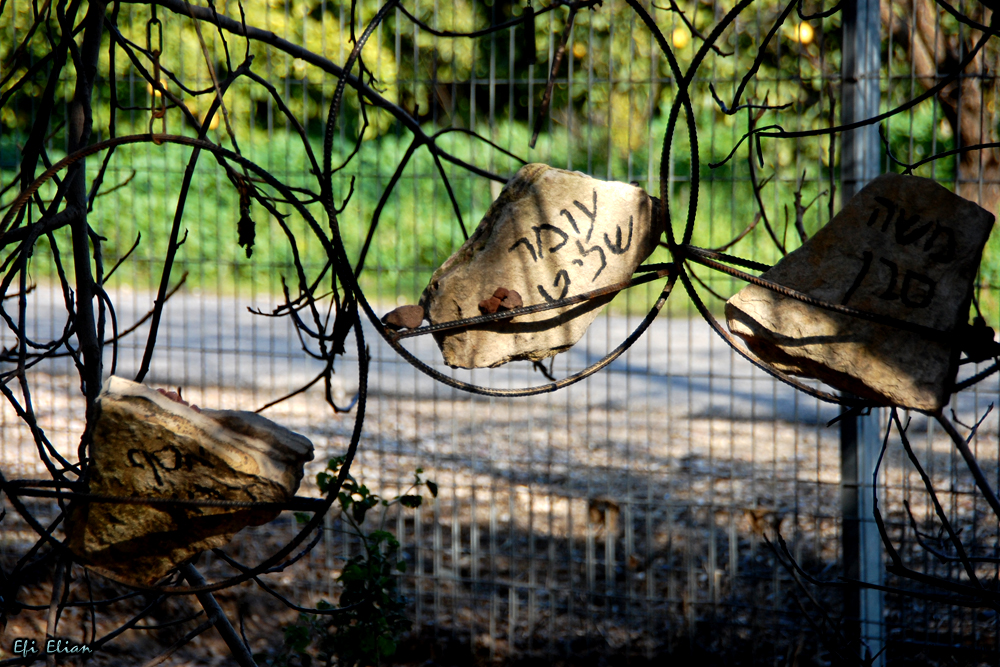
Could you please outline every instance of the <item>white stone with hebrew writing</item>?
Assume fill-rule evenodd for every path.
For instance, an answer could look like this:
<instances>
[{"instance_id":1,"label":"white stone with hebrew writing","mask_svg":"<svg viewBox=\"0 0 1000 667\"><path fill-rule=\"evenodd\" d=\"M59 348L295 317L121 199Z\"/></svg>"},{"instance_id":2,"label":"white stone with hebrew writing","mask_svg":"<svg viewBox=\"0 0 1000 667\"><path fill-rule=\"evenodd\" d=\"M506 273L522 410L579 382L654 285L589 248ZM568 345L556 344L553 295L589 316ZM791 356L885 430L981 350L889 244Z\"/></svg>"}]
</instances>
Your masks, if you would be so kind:
<instances>
[{"instance_id":1,"label":"white stone with hebrew writing","mask_svg":"<svg viewBox=\"0 0 1000 667\"><path fill-rule=\"evenodd\" d=\"M293 497L303 476L303 464L314 456L310 440L252 412L203 410L199 412L141 384L111 376L99 397L93 432L89 486L90 494L140 498L258 502L285 502ZM279 511L226 508L89 502L79 504L68 521L68 546L84 563L110 577L149 586L200 551L224 545L243 527L265 523L276 517Z\"/></svg>"},{"instance_id":2,"label":"white stone with hebrew writing","mask_svg":"<svg viewBox=\"0 0 1000 667\"><path fill-rule=\"evenodd\" d=\"M822 309L750 284L729 300L725 309L730 330L743 338L754 353L786 372L819 379L836 388L882 404L933 412L947 404L957 370L959 349L948 337L967 321L973 281L995 216L928 179L885 173L860 191L826 226L762 277L824 301L894 318L933 329L943 335L904 329Z\"/></svg>"},{"instance_id":3,"label":"white stone with hebrew writing","mask_svg":"<svg viewBox=\"0 0 1000 667\"><path fill-rule=\"evenodd\" d=\"M637 266L653 252L661 234L654 227L653 200L639 187L617 182L604 182L577 172L556 169L543 164L527 164L512 177L473 234L433 275L420 300L433 324L480 316L479 304L501 287L518 292L526 305L550 302L622 282L631 277ZM446 363L455 368L493 367L515 360L542 360L575 345L613 294L583 303L477 327L435 333Z\"/></svg>"}]
</instances>

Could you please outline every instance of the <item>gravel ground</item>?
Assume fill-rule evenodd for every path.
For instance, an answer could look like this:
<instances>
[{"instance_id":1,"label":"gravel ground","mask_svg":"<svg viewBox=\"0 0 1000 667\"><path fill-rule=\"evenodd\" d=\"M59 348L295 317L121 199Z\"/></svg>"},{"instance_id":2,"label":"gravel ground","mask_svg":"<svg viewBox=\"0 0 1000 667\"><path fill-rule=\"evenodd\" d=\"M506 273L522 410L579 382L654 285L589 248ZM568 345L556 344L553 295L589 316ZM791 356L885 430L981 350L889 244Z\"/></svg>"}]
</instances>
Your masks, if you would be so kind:
<instances>
[{"instance_id":1,"label":"gravel ground","mask_svg":"<svg viewBox=\"0 0 1000 667\"><path fill-rule=\"evenodd\" d=\"M837 412L772 381L740 360L698 320L659 321L637 346L605 372L561 392L525 399L490 399L452 391L404 366L368 331L373 356L371 394L354 476L387 498L403 491L419 466L441 493L418 510L385 517L400 540L409 569L401 578L416 627L400 655L402 663L524 662L538 657L566 664L600 664L600 657L631 655L634 664L667 656L729 655L729 664L823 662L830 653L796 601L816 620L820 612L779 565L765 539L780 533L798 562L813 575L834 581L840 573L840 463L838 430L825 425ZM186 400L208 407L254 409L294 387L315 372L282 322L250 317L234 299L193 296L173 300L148 382L156 386L183 386ZM997 533L949 441L917 414L909 428L916 452L942 494L948 513L972 535L981 555L994 555ZM892 535L910 564L929 573L958 577L957 568L927 557L909 530L904 500L918 523L936 536L927 495L897 442L891 442L883 465L881 505ZM925 653L940 640L995 652L996 620L888 596L889 637L921 636ZM33 368L31 398L43 430L65 455L74 454L83 422L78 383L64 362ZM344 451L356 413L335 415L313 390L266 411L266 416L312 438L317 450L300 495L316 495L312 480L328 458ZM308 557L268 580L301 605L336 597L335 576L358 546L332 516L323 540ZM268 652L280 644L279 622L296 616L251 587L240 587L219 596L243 614L254 651ZM0 411L0 459L7 479L43 475L30 435L6 403ZM556 375L578 369L620 340L636 320L602 316L581 345L556 360ZM227 551L247 562L257 561L295 532L294 520L285 516L265 526L243 531ZM526 366L455 374L494 387L542 382L542 377ZM6 564L25 551L33 536L9 510L0 532L0 551ZM165 664L213 664L224 660L225 652L207 634L169 659ZM956 401L959 419L970 424L998 395L995 377ZM124 644L151 658L183 632L129 632ZM997 469L997 411L982 424L976 442L984 468ZM14 617L4 637L44 635L44 611ZM128 323L143 313L144 296L125 292L116 295L119 320ZM337 398L346 404L356 389L356 366L349 358L338 371ZM118 373L127 377L136 369L145 335L141 328L135 343L121 348ZM37 336L62 327L40 296L34 315ZM127 602L100 615L99 626L111 630L129 609ZM811 586L811 592L837 614L839 592ZM422 358L441 362L431 340L419 340L412 349ZM176 599L159 617L167 621L197 607ZM46 582L26 585L25 594L47 605ZM110 649L97 656L105 664L137 664ZM224 575L226 567L213 557L200 565L208 575ZM65 626L79 635L83 617L68 612ZM52 515L52 506L35 503L40 518ZM110 596L114 584L94 584Z\"/></svg>"}]
</instances>

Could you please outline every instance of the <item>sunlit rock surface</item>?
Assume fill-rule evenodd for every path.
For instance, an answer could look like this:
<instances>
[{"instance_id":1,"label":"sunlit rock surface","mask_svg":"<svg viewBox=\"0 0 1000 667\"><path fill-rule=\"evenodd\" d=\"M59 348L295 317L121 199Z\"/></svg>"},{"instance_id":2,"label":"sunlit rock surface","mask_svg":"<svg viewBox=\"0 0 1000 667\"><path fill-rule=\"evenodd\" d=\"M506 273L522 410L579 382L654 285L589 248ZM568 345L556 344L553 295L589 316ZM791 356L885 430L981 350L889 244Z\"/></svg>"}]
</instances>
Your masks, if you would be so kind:
<instances>
[{"instance_id":1,"label":"sunlit rock surface","mask_svg":"<svg viewBox=\"0 0 1000 667\"><path fill-rule=\"evenodd\" d=\"M820 379L832 386L879 403L932 412L946 405L957 370L959 349L951 336L967 322L973 283L995 216L928 179L885 173L860 191L825 227L762 276L767 279L824 301L892 317L942 332L945 338L880 324L806 304L763 287L749 285L729 300L725 309L730 330L743 338L754 353L789 373Z\"/></svg>"},{"instance_id":2,"label":"sunlit rock surface","mask_svg":"<svg viewBox=\"0 0 1000 667\"><path fill-rule=\"evenodd\" d=\"M529 163L512 177L470 238L434 273L421 299L429 320L435 324L481 315L480 303L488 301L498 288L515 291L526 305L550 302L619 283L631 277L637 266L653 252L662 232L655 228L654 201L641 188L623 183L601 181L582 174ZM462 368L493 367L515 360L541 360L574 346L613 294L572 306L465 329L445 331L434 335L449 366Z\"/></svg>"},{"instance_id":3,"label":"sunlit rock surface","mask_svg":"<svg viewBox=\"0 0 1000 667\"><path fill-rule=\"evenodd\" d=\"M313 445L308 439L251 412L204 410L199 412L141 384L112 376L106 383L97 405L89 485L91 494L138 498L259 502L285 502L293 497L302 478L304 463L313 458ZM202 551L224 545L243 527L262 524L275 518L279 511L213 507L93 503L80 503L73 512L67 526L69 548L85 563L112 578L151 586L174 567Z\"/></svg>"}]
</instances>

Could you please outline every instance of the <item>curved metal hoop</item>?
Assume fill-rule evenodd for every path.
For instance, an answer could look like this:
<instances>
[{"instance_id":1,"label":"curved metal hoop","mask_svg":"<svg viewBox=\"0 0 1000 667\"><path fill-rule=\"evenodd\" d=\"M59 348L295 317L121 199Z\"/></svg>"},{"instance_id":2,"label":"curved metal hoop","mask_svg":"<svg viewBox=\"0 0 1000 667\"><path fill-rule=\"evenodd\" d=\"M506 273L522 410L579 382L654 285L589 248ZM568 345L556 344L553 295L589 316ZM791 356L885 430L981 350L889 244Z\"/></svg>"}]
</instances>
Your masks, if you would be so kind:
<instances>
[{"instance_id":1,"label":"curved metal hoop","mask_svg":"<svg viewBox=\"0 0 1000 667\"><path fill-rule=\"evenodd\" d=\"M106 150L132 144L147 143L158 145L174 144L199 148L252 171L282 195L307 222L334 262L334 268L341 283L349 288L353 281L353 276L346 258L323 232L317 221L290 189L264 169L253 162L228 150L209 142L178 135L144 134L122 136L94 144L69 155L54 164L35 180L14 203L0 227L4 231L8 223L43 184L76 161ZM366 347L359 314L356 310L349 315L353 318L359 361L359 390L358 407L344 465L340 475L331 487L321 506L314 508L314 515L283 547L256 566L244 572L205 586L140 586L125 582L118 582L137 590L174 594L188 594L217 591L249 580L266 571L287 557L314 531L321 527L324 515L334 503L359 445L365 413L368 377ZM29 515L25 516L22 503L13 503L17 509L41 537L54 541L51 535ZM0 487L4 481L0 472Z\"/></svg>"}]
</instances>

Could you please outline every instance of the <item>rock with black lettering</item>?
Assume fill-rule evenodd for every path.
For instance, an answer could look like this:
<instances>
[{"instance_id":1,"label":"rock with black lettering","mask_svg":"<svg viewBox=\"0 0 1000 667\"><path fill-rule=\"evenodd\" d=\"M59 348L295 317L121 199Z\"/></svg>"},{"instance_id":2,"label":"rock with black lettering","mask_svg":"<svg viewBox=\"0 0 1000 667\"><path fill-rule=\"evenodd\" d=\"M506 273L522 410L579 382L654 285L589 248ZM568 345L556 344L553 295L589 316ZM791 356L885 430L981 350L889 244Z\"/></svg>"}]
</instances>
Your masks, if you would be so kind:
<instances>
[{"instance_id":1,"label":"rock with black lettering","mask_svg":"<svg viewBox=\"0 0 1000 667\"><path fill-rule=\"evenodd\" d=\"M640 188L624 183L599 181L586 175L531 163L513 175L472 235L433 275L420 300L432 324L474 317L514 305L517 299L489 308L499 285L519 297L524 306L551 302L615 284L630 278L638 265L653 252L662 232L655 228L654 200ZM515 360L537 361L562 352L577 342L613 294L574 305L463 329L435 333L446 363L453 367L468 368L493 367Z\"/></svg>"},{"instance_id":2,"label":"rock with black lettering","mask_svg":"<svg viewBox=\"0 0 1000 667\"><path fill-rule=\"evenodd\" d=\"M145 386L121 378L110 377L99 397L93 431L89 492L96 495L159 500L265 502L286 502L293 497L303 476L303 465L314 456L310 440L252 412L196 410ZM243 527L266 523L278 515L278 510L162 504L122 504L95 502L78 504L67 525L67 545L81 561L110 578L149 586L201 551L225 545Z\"/></svg>"},{"instance_id":3,"label":"rock with black lettering","mask_svg":"<svg viewBox=\"0 0 1000 667\"><path fill-rule=\"evenodd\" d=\"M947 404L956 373L959 351L952 334L967 323L972 286L995 216L928 179L886 173L865 187L821 230L762 277L827 302L894 318L914 326L897 327L835 312L756 286L747 286L727 302L726 313L730 330L743 338L754 353L786 372L819 379L834 387L882 404L933 412Z\"/></svg>"}]
</instances>

